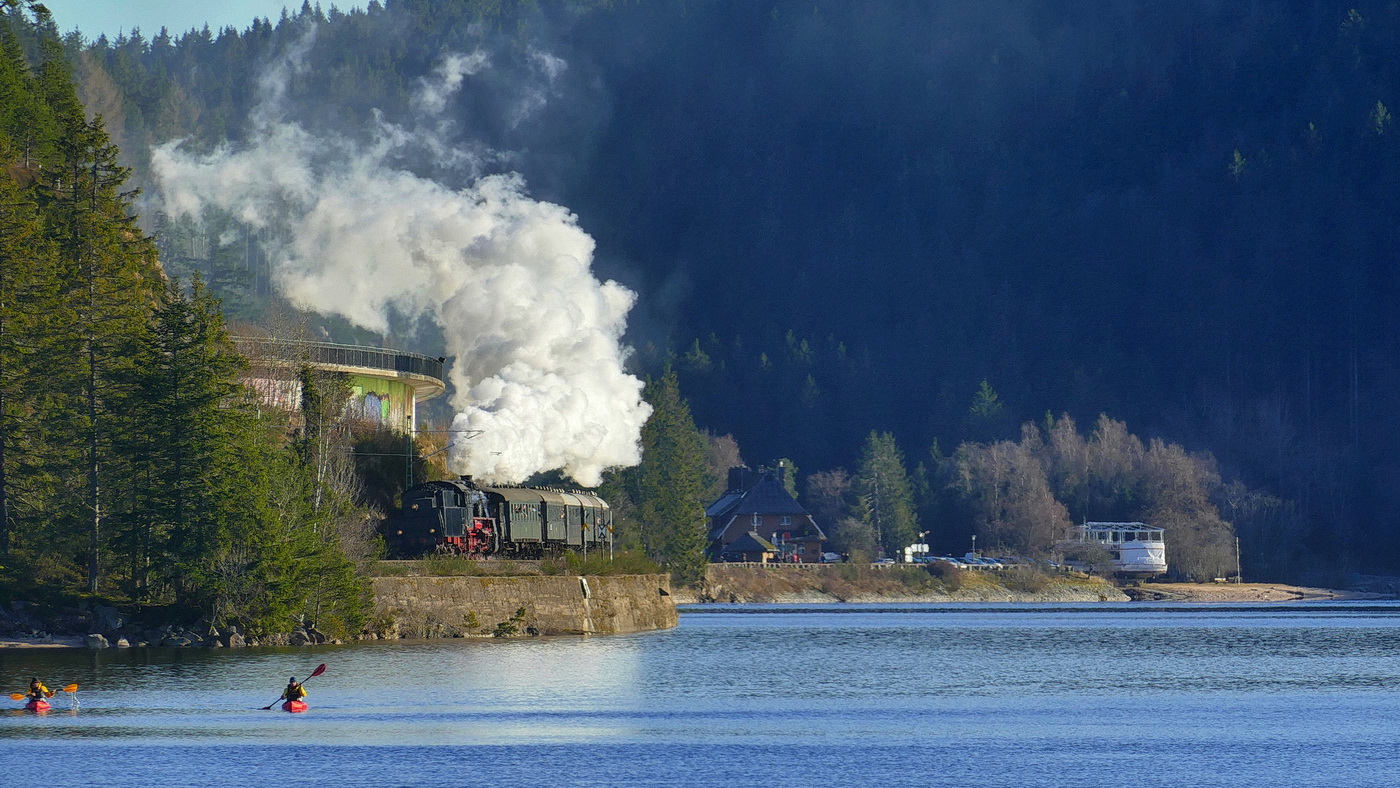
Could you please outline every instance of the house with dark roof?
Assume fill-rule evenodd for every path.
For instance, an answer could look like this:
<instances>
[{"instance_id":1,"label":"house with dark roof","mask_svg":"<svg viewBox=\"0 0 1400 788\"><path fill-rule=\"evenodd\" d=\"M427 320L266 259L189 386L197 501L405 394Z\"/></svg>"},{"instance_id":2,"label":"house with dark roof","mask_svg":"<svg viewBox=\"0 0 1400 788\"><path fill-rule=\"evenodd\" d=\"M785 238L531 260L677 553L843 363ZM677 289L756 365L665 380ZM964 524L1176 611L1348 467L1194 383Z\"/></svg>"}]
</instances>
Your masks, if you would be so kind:
<instances>
[{"instance_id":1,"label":"house with dark roof","mask_svg":"<svg viewBox=\"0 0 1400 788\"><path fill-rule=\"evenodd\" d=\"M729 469L727 491L706 509L709 526L708 554L711 561L747 561L820 562L825 535L812 518L785 489L786 468L781 463L777 469L737 467Z\"/></svg>"}]
</instances>

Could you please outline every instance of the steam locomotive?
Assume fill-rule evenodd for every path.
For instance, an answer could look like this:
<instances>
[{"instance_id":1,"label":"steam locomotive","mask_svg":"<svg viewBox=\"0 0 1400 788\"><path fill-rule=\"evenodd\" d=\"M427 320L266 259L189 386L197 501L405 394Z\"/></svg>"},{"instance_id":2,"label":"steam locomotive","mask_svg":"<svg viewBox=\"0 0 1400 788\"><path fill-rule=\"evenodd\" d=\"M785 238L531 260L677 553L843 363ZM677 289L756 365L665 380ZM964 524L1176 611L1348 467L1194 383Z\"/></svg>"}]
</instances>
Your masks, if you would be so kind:
<instances>
[{"instance_id":1,"label":"steam locomotive","mask_svg":"<svg viewBox=\"0 0 1400 788\"><path fill-rule=\"evenodd\" d=\"M447 553L479 558L537 559L558 555L570 549L582 552L612 549L612 512L605 500L586 492L544 488L477 486L469 475L456 480L433 481L408 489L402 496L402 508L384 523L383 535L393 557L414 558L431 553Z\"/></svg>"}]
</instances>

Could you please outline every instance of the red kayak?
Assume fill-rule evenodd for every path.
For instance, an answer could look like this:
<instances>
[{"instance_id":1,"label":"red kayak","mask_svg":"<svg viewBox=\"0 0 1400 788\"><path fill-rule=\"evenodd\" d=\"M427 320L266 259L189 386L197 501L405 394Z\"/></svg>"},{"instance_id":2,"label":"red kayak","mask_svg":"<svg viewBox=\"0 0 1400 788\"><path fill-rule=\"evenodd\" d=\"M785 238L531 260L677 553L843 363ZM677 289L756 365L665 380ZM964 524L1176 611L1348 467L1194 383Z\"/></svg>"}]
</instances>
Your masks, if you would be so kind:
<instances>
[{"instance_id":1,"label":"red kayak","mask_svg":"<svg viewBox=\"0 0 1400 788\"><path fill-rule=\"evenodd\" d=\"M296 700L287 700L280 707L285 711L294 713L301 712L305 712L308 708L306 701Z\"/></svg>"},{"instance_id":2,"label":"red kayak","mask_svg":"<svg viewBox=\"0 0 1400 788\"><path fill-rule=\"evenodd\" d=\"M47 700L39 699L31 699L24 706L25 710L36 711L46 711L50 709L51 705Z\"/></svg>"}]
</instances>

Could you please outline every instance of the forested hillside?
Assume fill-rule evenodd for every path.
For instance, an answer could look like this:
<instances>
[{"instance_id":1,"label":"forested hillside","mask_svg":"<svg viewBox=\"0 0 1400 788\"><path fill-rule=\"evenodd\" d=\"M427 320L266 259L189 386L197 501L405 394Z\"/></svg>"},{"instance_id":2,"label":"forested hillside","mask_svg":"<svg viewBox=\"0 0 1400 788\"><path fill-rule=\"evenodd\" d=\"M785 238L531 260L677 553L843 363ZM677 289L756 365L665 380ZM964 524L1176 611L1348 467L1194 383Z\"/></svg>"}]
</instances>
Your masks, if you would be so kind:
<instances>
[{"instance_id":1,"label":"forested hillside","mask_svg":"<svg viewBox=\"0 0 1400 788\"><path fill-rule=\"evenodd\" d=\"M892 4L881 2L439 2L392 0L349 12L314 6L240 30L140 33L117 40L64 38L88 111L101 114L145 187L153 148L183 137L186 151L245 141L268 112L309 132L376 144L389 123L401 139L427 132L408 123L427 84L453 62L461 86L443 95L432 145L394 147L395 164L455 189L494 173L520 172L532 197L567 207L597 243L595 269L639 294L627 326L638 366L656 376L671 361L699 426L736 437L751 457L789 456L806 469L856 468L869 433L892 434L913 465L945 462L930 447L1021 440L1022 422L1096 424L1102 413L1150 441L1214 453L1214 473L1298 506L1285 536L1265 535L1245 549L1260 557L1277 537L1337 568L1395 569L1400 546L1389 519L1400 503L1400 468L1391 457L1400 433L1400 270L1396 266L1400 130L1392 123L1400 55L1400 12L1391 2L1123 3L1092 7L1041 0ZM202 272L236 318L256 318L275 295L273 272L255 230L231 215L201 230L162 217L156 205L144 215L173 273ZM435 353L437 339L398 322L393 341ZM994 413L976 408L983 380L999 395ZM1068 517L1109 517L1089 507Z\"/></svg>"},{"instance_id":2,"label":"forested hillside","mask_svg":"<svg viewBox=\"0 0 1400 788\"><path fill-rule=\"evenodd\" d=\"M101 119L87 119L75 91L68 60L40 6L25 4L0 24L0 591L8 601L39 597L48 602L73 594L149 607L173 606L172 619L236 624L253 633L285 632L303 616L315 616L329 631L358 633L367 597L351 558L364 556L371 526L349 488L326 482L323 466L351 461L307 429L290 435L288 414L259 406L239 382L245 362L228 339L219 303L202 281L166 277L159 266L155 243L139 228L125 171Z\"/></svg>"}]
</instances>

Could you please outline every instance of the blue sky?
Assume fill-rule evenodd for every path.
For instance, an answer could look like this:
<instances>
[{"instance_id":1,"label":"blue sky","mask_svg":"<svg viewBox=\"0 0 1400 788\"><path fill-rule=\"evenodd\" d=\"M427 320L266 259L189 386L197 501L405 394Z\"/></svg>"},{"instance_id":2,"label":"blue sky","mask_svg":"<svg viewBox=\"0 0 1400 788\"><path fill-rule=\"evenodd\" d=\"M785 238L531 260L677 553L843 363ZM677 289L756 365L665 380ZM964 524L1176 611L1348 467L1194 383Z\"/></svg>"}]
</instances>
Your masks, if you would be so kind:
<instances>
[{"instance_id":1,"label":"blue sky","mask_svg":"<svg viewBox=\"0 0 1400 788\"><path fill-rule=\"evenodd\" d=\"M299 9L302 0L42 0L53 14L59 30L66 33L77 27L89 41L101 34L113 37L138 27L147 38L156 34L163 25L174 35L200 28L207 23L213 31L231 25L240 30L247 29L255 17L266 17L276 22L284 5ZM321 5L327 9L333 4L344 10L364 6L357 0L342 0L334 3L322 0Z\"/></svg>"}]
</instances>

